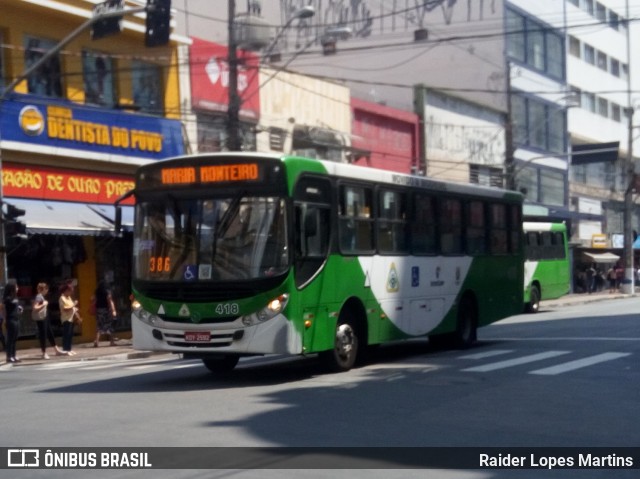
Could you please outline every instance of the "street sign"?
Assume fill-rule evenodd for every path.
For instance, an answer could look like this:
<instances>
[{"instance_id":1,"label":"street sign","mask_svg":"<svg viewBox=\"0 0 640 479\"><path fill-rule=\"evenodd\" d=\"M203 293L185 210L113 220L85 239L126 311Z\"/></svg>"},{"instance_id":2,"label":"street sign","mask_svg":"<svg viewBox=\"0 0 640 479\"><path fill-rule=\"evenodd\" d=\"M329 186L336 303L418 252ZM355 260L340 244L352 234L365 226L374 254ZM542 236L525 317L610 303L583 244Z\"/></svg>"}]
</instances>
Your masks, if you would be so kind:
<instances>
[{"instance_id":1,"label":"street sign","mask_svg":"<svg viewBox=\"0 0 640 479\"><path fill-rule=\"evenodd\" d=\"M117 12L122 12L124 8L124 0L107 0L95 5L93 9L93 16L100 19L97 20L93 23L91 31L91 38L95 40L121 32L123 16L110 16L107 18L99 18L106 14Z\"/></svg>"}]
</instances>

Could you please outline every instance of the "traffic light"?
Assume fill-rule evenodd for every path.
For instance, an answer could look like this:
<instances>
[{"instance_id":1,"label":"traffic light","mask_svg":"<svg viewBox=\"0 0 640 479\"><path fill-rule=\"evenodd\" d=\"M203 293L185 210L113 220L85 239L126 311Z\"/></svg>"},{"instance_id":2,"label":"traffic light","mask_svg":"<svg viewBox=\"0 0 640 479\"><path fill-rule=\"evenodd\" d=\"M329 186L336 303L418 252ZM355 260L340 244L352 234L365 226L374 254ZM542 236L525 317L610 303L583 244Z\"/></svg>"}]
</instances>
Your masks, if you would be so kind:
<instances>
[{"instance_id":1,"label":"traffic light","mask_svg":"<svg viewBox=\"0 0 640 479\"><path fill-rule=\"evenodd\" d=\"M168 43L170 34L171 0L147 0L146 26L145 39L145 45L148 47L163 46Z\"/></svg>"},{"instance_id":2,"label":"traffic light","mask_svg":"<svg viewBox=\"0 0 640 479\"><path fill-rule=\"evenodd\" d=\"M22 241L27 239L26 225L18 219L25 214L25 210L8 203L5 203L6 207L6 212L3 217L4 223L6 246L9 247L14 247L20 244Z\"/></svg>"},{"instance_id":3,"label":"traffic light","mask_svg":"<svg viewBox=\"0 0 640 479\"><path fill-rule=\"evenodd\" d=\"M123 15L100 19L94 22L91 29L91 37L93 41L111 35L121 32ZM94 6L93 11L94 16L99 16L103 14L119 11L122 11L124 7L123 0L107 0Z\"/></svg>"}]
</instances>

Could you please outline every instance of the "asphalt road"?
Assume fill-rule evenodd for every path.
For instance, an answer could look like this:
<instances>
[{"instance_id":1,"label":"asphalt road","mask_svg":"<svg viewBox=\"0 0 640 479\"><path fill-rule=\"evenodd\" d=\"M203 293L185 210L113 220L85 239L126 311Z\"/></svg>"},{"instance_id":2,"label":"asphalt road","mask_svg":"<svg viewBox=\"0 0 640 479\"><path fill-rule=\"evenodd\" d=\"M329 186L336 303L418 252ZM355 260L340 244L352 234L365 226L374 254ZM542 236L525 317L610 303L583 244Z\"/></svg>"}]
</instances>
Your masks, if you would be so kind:
<instances>
[{"instance_id":1,"label":"asphalt road","mask_svg":"<svg viewBox=\"0 0 640 479\"><path fill-rule=\"evenodd\" d=\"M243 361L235 373L214 377L198 361L184 361L167 357L130 360L103 360L50 363L0 370L3 407L2 447L206 447L340 447L339 459L358 460L363 451L349 448L429 447L477 448L477 453L494 448L522 448L527 452L543 447L601 448L605 451L640 445L639 389L640 321L640 297L563 307L557 310L513 317L480 330L478 346L464 351L433 350L425 340L381 348L373 362L343 374L326 374L314 358L254 358ZM254 470L165 470L143 471L112 470L90 471L92 477L262 477L349 477L414 477L476 479L511 478L637 478L639 470L520 469L414 470L410 457L389 464L390 469L329 471L325 469L277 470L273 467L287 467L286 455ZM86 477L87 471L11 471L11 477ZM328 458L326 467L341 467L335 456ZM425 453L451 454L451 450L427 449ZM471 450L459 449L461 456ZM375 449L364 449L365 456Z\"/></svg>"}]
</instances>

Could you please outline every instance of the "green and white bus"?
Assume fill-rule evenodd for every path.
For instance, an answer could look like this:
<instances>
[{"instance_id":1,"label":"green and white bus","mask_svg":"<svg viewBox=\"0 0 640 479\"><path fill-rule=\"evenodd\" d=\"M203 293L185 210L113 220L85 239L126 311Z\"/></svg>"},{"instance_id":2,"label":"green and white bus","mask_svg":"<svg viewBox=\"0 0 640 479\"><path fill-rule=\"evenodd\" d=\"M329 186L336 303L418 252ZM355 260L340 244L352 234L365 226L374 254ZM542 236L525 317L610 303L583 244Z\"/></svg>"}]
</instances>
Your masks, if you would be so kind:
<instances>
[{"instance_id":1,"label":"green and white bus","mask_svg":"<svg viewBox=\"0 0 640 479\"><path fill-rule=\"evenodd\" d=\"M417 337L469 347L476 339L477 328L522 311L523 252L522 239L522 196L515 192L462 184L455 184L352 165L291 156L274 156L252 153L217 153L174 158L139 167L132 193L136 199L133 252L133 346L137 349L180 353L186 358L200 358L211 371L232 370L242 356L274 354L301 355L317 353L333 371L349 370L368 346Z\"/></svg>"},{"instance_id":2,"label":"green and white bus","mask_svg":"<svg viewBox=\"0 0 640 479\"><path fill-rule=\"evenodd\" d=\"M533 313L538 312L541 300L558 298L570 292L570 265L567 236L567 229L565 223L537 222L524 222L523 227L525 238L525 258L524 295L525 311Z\"/></svg>"}]
</instances>

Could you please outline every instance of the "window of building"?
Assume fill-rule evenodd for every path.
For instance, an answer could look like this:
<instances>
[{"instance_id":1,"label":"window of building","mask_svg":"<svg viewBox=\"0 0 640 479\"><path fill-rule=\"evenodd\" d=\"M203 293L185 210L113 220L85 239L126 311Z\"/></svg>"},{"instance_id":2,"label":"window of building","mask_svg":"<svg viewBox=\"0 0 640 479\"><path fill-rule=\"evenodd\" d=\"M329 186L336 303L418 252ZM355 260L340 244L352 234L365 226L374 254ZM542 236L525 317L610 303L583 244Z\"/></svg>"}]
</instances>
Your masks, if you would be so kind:
<instances>
[{"instance_id":1,"label":"window of building","mask_svg":"<svg viewBox=\"0 0 640 479\"><path fill-rule=\"evenodd\" d=\"M547 126L546 109L542 103L531 100L528 103L528 123L530 126L528 133L528 146L543 149L547 146L546 141Z\"/></svg>"},{"instance_id":2,"label":"window of building","mask_svg":"<svg viewBox=\"0 0 640 479\"><path fill-rule=\"evenodd\" d=\"M507 52L512 59L524 63L537 70L558 78L564 78L564 37L546 26L511 10L507 10L507 30L509 34L507 38Z\"/></svg>"},{"instance_id":3,"label":"window of building","mask_svg":"<svg viewBox=\"0 0 640 479\"><path fill-rule=\"evenodd\" d=\"M608 113L609 108L607 107L609 106L608 101L604 98L598 98L597 103L597 113L601 116L608 118L609 114Z\"/></svg>"},{"instance_id":4,"label":"window of building","mask_svg":"<svg viewBox=\"0 0 640 479\"><path fill-rule=\"evenodd\" d=\"M620 63L617 59L611 58L610 61L610 70L611 74L617 77L620 77Z\"/></svg>"},{"instance_id":5,"label":"window of building","mask_svg":"<svg viewBox=\"0 0 640 479\"><path fill-rule=\"evenodd\" d=\"M61 65L59 55L57 54L51 56L48 60L27 77L28 92L34 94L52 97L63 98L63 91L61 77ZM43 57L45 53L56 46L56 42L40 38L29 36L25 36L24 40L25 48L24 53L25 69L29 68Z\"/></svg>"},{"instance_id":6,"label":"window of building","mask_svg":"<svg viewBox=\"0 0 640 479\"><path fill-rule=\"evenodd\" d=\"M557 105L539 101L533 98L528 98L513 94L511 100L511 113L513 132L513 140L515 145L527 146L543 150L564 154L566 145L566 110L558 107Z\"/></svg>"},{"instance_id":7,"label":"window of building","mask_svg":"<svg viewBox=\"0 0 640 479\"><path fill-rule=\"evenodd\" d=\"M226 115L218 115L202 113L197 113L197 143L199 152L219 152L228 150L227 144L228 132ZM250 123L242 122L240 126L240 133L242 151L256 151L256 134L254 125Z\"/></svg>"},{"instance_id":8,"label":"window of building","mask_svg":"<svg viewBox=\"0 0 640 479\"><path fill-rule=\"evenodd\" d=\"M611 117L614 121L619 122L622 120L621 109L620 105L613 103L611 103Z\"/></svg>"},{"instance_id":9,"label":"window of building","mask_svg":"<svg viewBox=\"0 0 640 479\"><path fill-rule=\"evenodd\" d=\"M621 73L621 78L625 80L628 80L629 72L628 65L625 63L622 64Z\"/></svg>"},{"instance_id":10,"label":"window of building","mask_svg":"<svg viewBox=\"0 0 640 479\"><path fill-rule=\"evenodd\" d=\"M517 61L524 62L526 57L525 52L525 18L522 16L510 10L507 10L506 28L508 33L507 42L508 55Z\"/></svg>"},{"instance_id":11,"label":"window of building","mask_svg":"<svg viewBox=\"0 0 640 479\"><path fill-rule=\"evenodd\" d=\"M533 22L527 22L527 36L526 40L527 46L527 64L528 64L538 70L544 70L545 66L544 36L544 32L541 26Z\"/></svg>"},{"instance_id":12,"label":"window of building","mask_svg":"<svg viewBox=\"0 0 640 479\"><path fill-rule=\"evenodd\" d=\"M497 187L499 188L504 186L503 178L504 176L502 168L491 167L483 165L471 164L469 166L470 176L469 183L478 184L484 186Z\"/></svg>"},{"instance_id":13,"label":"window of building","mask_svg":"<svg viewBox=\"0 0 640 479\"><path fill-rule=\"evenodd\" d=\"M583 108L593 113L597 112L596 111L596 101L595 94L588 92L583 92L582 97L582 104Z\"/></svg>"},{"instance_id":14,"label":"window of building","mask_svg":"<svg viewBox=\"0 0 640 479\"><path fill-rule=\"evenodd\" d=\"M595 50L592 46L588 45L585 44L584 49L584 60L588 63L594 65L595 63Z\"/></svg>"},{"instance_id":15,"label":"window of building","mask_svg":"<svg viewBox=\"0 0 640 479\"><path fill-rule=\"evenodd\" d=\"M544 204L561 206L565 205L565 191L566 189L565 174L561 171L546 169L540 169L540 195L539 202Z\"/></svg>"},{"instance_id":16,"label":"window of building","mask_svg":"<svg viewBox=\"0 0 640 479\"><path fill-rule=\"evenodd\" d=\"M595 17L600 21L606 23L607 21L607 11L606 7L602 4L596 1L595 6Z\"/></svg>"},{"instance_id":17,"label":"window of building","mask_svg":"<svg viewBox=\"0 0 640 479\"><path fill-rule=\"evenodd\" d=\"M566 110L561 108L552 107L548 107L548 130L549 134L548 141L548 150L554 153L565 153L566 149L565 139L566 125Z\"/></svg>"},{"instance_id":18,"label":"window of building","mask_svg":"<svg viewBox=\"0 0 640 479\"><path fill-rule=\"evenodd\" d=\"M530 166L523 166L525 167L520 167L516 179L517 190L521 192L529 202L538 202L539 179L538 178L538 169Z\"/></svg>"},{"instance_id":19,"label":"window of building","mask_svg":"<svg viewBox=\"0 0 640 479\"><path fill-rule=\"evenodd\" d=\"M569 0L569 2L577 7L581 6L580 5L580 0Z\"/></svg>"},{"instance_id":20,"label":"window of building","mask_svg":"<svg viewBox=\"0 0 640 479\"><path fill-rule=\"evenodd\" d=\"M572 178L574 182L582 184L586 184L587 174L586 164L576 164L571 167Z\"/></svg>"},{"instance_id":21,"label":"window of building","mask_svg":"<svg viewBox=\"0 0 640 479\"><path fill-rule=\"evenodd\" d=\"M159 66L149 63L138 61L132 61L132 87L134 104L142 112L157 115L164 115L163 96L163 90L161 70Z\"/></svg>"},{"instance_id":22,"label":"window of building","mask_svg":"<svg viewBox=\"0 0 640 479\"><path fill-rule=\"evenodd\" d=\"M113 73L113 60L106 55L87 51L82 51L82 57L83 75L85 94L85 102L110 107L114 107L116 102Z\"/></svg>"},{"instance_id":23,"label":"window of building","mask_svg":"<svg viewBox=\"0 0 640 479\"><path fill-rule=\"evenodd\" d=\"M564 54L564 41L563 37L553 32L546 32L545 36L547 53L547 73L556 78L564 78L564 65L565 61Z\"/></svg>"},{"instance_id":24,"label":"window of building","mask_svg":"<svg viewBox=\"0 0 640 479\"><path fill-rule=\"evenodd\" d=\"M609 23L610 27L616 30L619 30L620 18L616 13L610 10L609 13Z\"/></svg>"},{"instance_id":25,"label":"window of building","mask_svg":"<svg viewBox=\"0 0 640 479\"><path fill-rule=\"evenodd\" d=\"M597 51L597 62L596 60L597 67L601 69L601 70L608 71L608 65L607 58L606 54L600 51Z\"/></svg>"},{"instance_id":26,"label":"window of building","mask_svg":"<svg viewBox=\"0 0 640 479\"><path fill-rule=\"evenodd\" d=\"M526 102L525 98L517 94L511 94L511 108L513 140L515 144L527 144L527 123Z\"/></svg>"},{"instance_id":27,"label":"window of building","mask_svg":"<svg viewBox=\"0 0 640 479\"><path fill-rule=\"evenodd\" d=\"M440 200L440 245L442 254L463 254L462 237L463 226L462 213L462 204L460 200L452 198L444 198Z\"/></svg>"},{"instance_id":28,"label":"window of building","mask_svg":"<svg viewBox=\"0 0 640 479\"><path fill-rule=\"evenodd\" d=\"M595 14L594 13L594 0L582 0L582 4L581 6L583 10L584 10L591 15Z\"/></svg>"},{"instance_id":29,"label":"window of building","mask_svg":"<svg viewBox=\"0 0 640 479\"><path fill-rule=\"evenodd\" d=\"M573 56L580 58L581 58L581 44L580 40L575 37L571 36L569 38L569 53Z\"/></svg>"}]
</instances>

